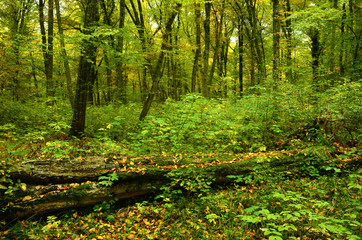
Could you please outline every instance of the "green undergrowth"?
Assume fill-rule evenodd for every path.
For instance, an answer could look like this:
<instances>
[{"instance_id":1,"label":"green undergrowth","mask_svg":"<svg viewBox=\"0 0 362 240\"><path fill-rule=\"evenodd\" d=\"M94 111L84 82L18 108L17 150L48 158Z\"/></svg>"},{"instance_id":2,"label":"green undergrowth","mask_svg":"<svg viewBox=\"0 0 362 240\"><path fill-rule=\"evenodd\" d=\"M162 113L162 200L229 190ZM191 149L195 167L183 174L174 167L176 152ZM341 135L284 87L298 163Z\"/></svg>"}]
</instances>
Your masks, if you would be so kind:
<instances>
[{"instance_id":1,"label":"green undergrowth","mask_svg":"<svg viewBox=\"0 0 362 240\"><path fill-rule=\"evenodd\" d=\"M355 82L332 88L322 93L314 93L311 88L282 85L279 92L271 93L262 88L256 94L247 94L241 99L232 98L226 99L206 99L196 94L186 95L179 102L169 99L164 103L155 104L144 121L138 122L138 114L141 110L141 105L136 103L125 105L89 106L87 111L86 140L80 141L69 138L72 110L69 104L61 100L55 101L51 106L43 102L24 103L14 102L0 102L0 147L20 152L27 151L27 153L16 153L23 158L66 158L90 155L124 154L143 155L213 153L236 153L268 151L287 146L299 140L324 144L338 142L344 145L355 146L360 145L361 133L359 125L361 121L361 83Z\"/></svg>"},{"instance_id":2,"label":"green undergrowth","mask_svg":"<svg viewBox=\"0 0 362 240\"><path fill-rule=\"evenodd\" d=\"M144 161L161 166L205 163L223 158L227 159L236 154L259 153L284 150L294 152L293 157L303 160L299 165L294 165L298 177L303 177L314 184L316 180L323 182L339 182L337 175L341 169L336 163L324 164L334 158L350 159L360 158L361 134L361 82L341 84L322 92L313 92L311 88L285 84L281 86L279 92L271 93L260 87L252 94L245 94L243 98L215 99L207 100L197 94L186 95L179 102L169 99L162 103L154 104L147 118L140 123L137 119L142 105L135 103L124 105L90 106L87 110L86 137L81 140L68 137L72 112L70 105L60 99L50 104L43 102L24 103L0 101L0 187L1 201L5 202L17 192L26 191L27 185L9 176L9 169L21 161L32 159L68 159L99 156L112 160L126 159L130 163ZM164 195L157 200L164 202L154 205L150 203L130 208L129 212L134 212L134 216L141 214L140 218L127 216L130 221L119 220L127 215L112 213L120 231L132 238L138 238L153 231L154 238L209 238L238 238L256 239L260 238L286 239L290 236L298 236L304 239L325 239L346 238L355 234L356 228L343 222L338 223L337 230L329 225L336 226L338 217L344 218L343 211L348 215L350 210L342 210L331 215L324 207L324 201L333 207L341 202L347 203L347 193L337 200L317 199L315 203L313 198L303 199L301 179L291 180L297 188L282 192L274 192L290 185L286 180L278 180L274 183L265 179L255 182L256 174L242 179L235 175L230 178L248 185L247 190L234 189L211 194L213 179L187 172L181 176L177 172L171 177L173 185L163 186ZM48 234L59 234L59 238L81 238L88 231L87 236L100 236L99 220L105 221L101 215L110 215L102 211L90 215L91 220L79 217L77 221L87 225L76 230L77 223L72 220L60 220L50 217L46 223L29 221L19 222L11 231L22 237L20 230L22 225L29 236L39 234L46 239ZM243 204L238 211L229 210L223 214L206 209L220 195L232 196L230 192L238 193L240 200L250 193L252 205ZM163 231L151 228L142 233L132 227L137 220L148 219L138 225L153 226L168 229L163 237ZM144 216L140 209L158 209L162 224L155 219ZM343 175L344 182L336 193L350 191L353 196L355 188L348 185L349 178ZM277 214L263 199L279 202L283 209ZM283 202L282 199L290 199L294 191L298 196L296 200L301 206L289 206L290 202ZM301 211L298 220L291 220L288 211L292 211L292 217L297 208ZM183 196L178 187L186 188L187 202ZM311 212L313 205L323 204L317 212ZM223 218L233 211L237 215ZM204 206L203 215L197 205ZM312 192L325 191L316 187ZM177 235L174 229L184 229ZM266 184L256 186L262 180ZM68 231L73 234L63 237ZM322 178L327 173L330 178ZM229 203L231 208L239 208ZM324 211L322 217L317 214ZM325 226L317 224L327 222ZM27 231L26 227L35 229Z\"/></svg>"},{"instance_id":3,"label":"green undergrowth","mask_svg":"<svg viewBox=\"0 0 362 240\"><path fill-rule=\"evenodd\" d=\"M253 179L245 185L237 185L222 189L214 189L210 187L209 180L200 176L190 176L181 180L177 174L169 177L175 180L171 185L167 185L155 200L144 201L119 208L118 202L114 200L94 206L93 211L86 213L73 211L66 214L49 216L45 219L28 219L19 221L14 225L0 233L1 239L360 239L361 225L361 198L360 194L362 171L358 170L339 175L321 176L313 178L305 177L298 177L291 179L279 176L259 176ZM169 195L172 185L184 183L191 193L187 195L176 193Z\"/></svg>"}]
</instances>

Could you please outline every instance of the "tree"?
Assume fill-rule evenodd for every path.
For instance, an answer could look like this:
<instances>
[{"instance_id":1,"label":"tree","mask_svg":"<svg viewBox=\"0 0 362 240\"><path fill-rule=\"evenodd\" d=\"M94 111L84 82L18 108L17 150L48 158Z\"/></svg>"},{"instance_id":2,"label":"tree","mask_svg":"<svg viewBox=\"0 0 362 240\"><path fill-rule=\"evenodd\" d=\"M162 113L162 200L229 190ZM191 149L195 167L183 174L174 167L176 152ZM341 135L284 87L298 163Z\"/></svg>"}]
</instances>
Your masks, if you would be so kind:
<instances>
[{"instance_id":1,"label":"tree","mask_svg":"<svg viewBox=\"0 0 362 240\"><path fill-rule=\"evenodd\" d=\"M86 109L88 98L89 93L92 89L95 81L96 75L96 61L97 45L94 38L91 36L95 29L98 24L99 18L99 6L98 0L82 0L83 5L84 23L84 27L83 34L85 35L82 43L81 54L79 62L79 66L77 82L74 108L72 121L71 126L70 135L79 138L84 136L84 132L86 115Z\"/></svg>"},{"instance_id":2,"label":"tree","mask_svg":"<svg viewBox=\"0 0 362 240\"><path fill-rule=\"evenodd\" d=\"M200 3L195 3L195 18L196 32L195 36L196 40L196 48L193 65L191 81L191 92L196 92L196 83L199 69L199 65L201 52L201 7Z\"/></svg>"},{"instance_id":3,"label":"tree","mask_svg":"<svg viewBox=\"0 0 362 240\"><path fill-rule=\"evenodd\" d=\"M208 2L205 2L205 12L204 29L205 33L204 42L204 47L203 66L202 87L202 93L205 98L209 98L209 65L210 45L210 28L211 8L212 4L210 1L206 1Z\"/></svg>"},{"instance_id":4,"label":"tree","mask_svg":"<svg viewBox=\"0 0 362 240\"><path fill-rule=\"evenodd\" d=\"M217 6L221 9L215 9L214 13L215 23L215 41L214 54L212 63L208 79L208 85L212 85L213 81L214 74L216 66L220 53L220 48L222 35L222 31L224 23L225 4L225 0L223 0L220 4L220 6Z\"/></svg>"},{"instance_id":5,"label":"tree","mask_svg":"<svg viewBox=\"0 0 362 240\"><path fill-rule=\"evenodd\" d=\"M0 16L0 20L4 23L5 27L9 29L9 37L11 48L9 54L8 54L10 62L14 65L11 70L11 81L10 85L13 99L17 101L20 100L20 92L22 88L22 83L20 79L20 74L23 70L22 63L23 58L21 49L24 44L29 33L28 25L30 20L30 15L32 10L33 4L33 0L15 0L13 1L5 1L1 3Z\"/></svg>"},{"instance_id":6,"label":"tree","mask_svg":"<svg viewBox=\"0 0 362 240\"><path fill-rule=\"evenodd\" d=\"M63 30L62 21L60 10L60 7L59 0L55 0L56 12L57 21L58 25L58 32L60 36L61 51L61 55L62 55L65 72L66 78L66 82L68 97L71 104L72 108L74 108L74 97L72 85L72 80L70 68L68 59L67 58L67 52L65 47L65 43Z\"/></svg>"},{"instance_id":7,"label":"tree","mask_svg":"<svg viewBox=\"0 0 362 240\"><path fill-rule=\"evenodd\" d=\"M116 98L121 101L124 104L128 103L127 102L127 94L126 90L127 84L127 79L124 75L124 68L123 59L121 58L117 61L116 68L116 80L117 90L115 91L119 92L115 95L119 96ZM118 37L117 40L117 45L116 49L118 53L118 54L122 55L124 48L124 39L123 32L125 24L125 14L126 4L125 0L120 0L119 11L120 15L119 24L119 28L121 32Z\"/></svg>"},{"instance_id":8,"label":"tree","mask_svg":"<svg viewBox=\"0 0 362 240\"><path fill-rule=\"evenodd\" d=\"M244 27L245 19L244 21L245 15L244 17L245 13L244 6L242 5L238 2L232 2L232 7L237 17L237 26L238 32L237 30L238 42L238 47L237 51L238 55L238 68L239 88L239 94L241 98L243 96L244 86L243 71L244 67L243 63L244 47Z\"/></svg>"},{"instance_id":9,"label":"tree","mask_svg":"<svg viewBox=\"0 0 362 240\"><path fill-rule=\"evenodd\" d=\"M292 50L293 46L292 41L292 34L293 30L291 24L291 19L290 17L291 13L291 9L290 0L286 0L285 2L284 9L284 22L281 26L285 36L287 44L286 49L286 79L291 82L294 82L292 64Z\"/></svg>"},{"instance_id":10,"label":"tree","mask_svg":"<svg viewBox=\"0 0 362 240\"><path fill-rule=\"evenodd\" d=\"M42 49L44 61L44 66L46 78L46 97L54 97L55 93L54 83L53 76L53 68L54 62L53 49L54 27L54 0L48 0L48 19L47 23L48 27L48 37L46 36L45 25L44 8L45 4L45 0L39 0L38 6L39 12L39 19L40 27L42 38Z\"/></svg>"},{"instance_id":11,"label":"tree","mask_svg":"<svg viewBox=\"0 0 362 240\"><path fill-rule=\"evenodd\" d=\"M272 0L273 6L273 89L276 90L278 89L278 85L280 80L280 29L280 17L279 4L279 0Z\"/></svg>"},{"instance_id":12,"label":"tree","mask_svg":"<svg viewBox=\"0 0 362 240\"><path fill-rule=\"evenodd\" d=\"M111 102L112 98L113 91L112 90L112 70L110 64L110 57L111 57L107 48L107 45L110 45L112 49L114 42L114 36L110 35L112 36L107 36L110 40L111 41L107 41L106 46L103 50L103 57L105 64L106 73L107 93L105 99L108 103ZM100 4L103 14L103 24L108 27L111 28L113 23L112 22L112 16L114 12L115 8L115 4L114 0L100 0ZM120 21L122 21L121 18Z\"/></svg>"},{"instance_id":13,"label":"tree","mask_svg":"<svg viewBox=\"0 0 362 240\"><path fill-rule=\"evenodd\" d=\"M175 19L181 8L182 4L178 3L176 5L171 8L171 12L166 23L165 30L162 37L162 41L161 50L158 57L156 65L151 75L152 77L152 85L151 89L143 106L143 108L139 118L141 121L144 120L147 115L152 103L156 93L158 91L158 87L160 79L162 76L162 67L165 55L165 51L169 49L169 38L172 30L172 26Z\"/></svg>"},{"instance_id":14,"label":"tree","mask_svg":"<svg viewBox=\"0 0 362 240\"><path fill-rule=\"evenodd\" d=\"M266 77L265 55L264 48L264 40L262 34L262 26L261 19L258 15L257 0L246 0L245 3L247 15L244 20L245 33L250 46L249 45L250 53L250 85L253 86L256 84L260 84ZM255 71L257 66L257 72Z\"/></svg>"},{"instance_id":15,"label":"tree","mask_svg":"<svg viewBox=\"0 0 362 240\"><path fill-rule=\"evenodd\" d=\"M143 67L142 71L141 84L140 90L141 94L141 99L143 102L146 98L146 95L148 90L147 79L147 70L151 63L150 62L149 58L147 56L149 42L146 36L146 29L143 10L142 4L140 0L137 0L137 7L135 4L133 0L130 0L131 8L131 10L126 4L126 9L130 16L133 22L136 26L137 27L138 37L141 43L142 53L143 51L144 57Z\"/></svg>"}]
</instances>

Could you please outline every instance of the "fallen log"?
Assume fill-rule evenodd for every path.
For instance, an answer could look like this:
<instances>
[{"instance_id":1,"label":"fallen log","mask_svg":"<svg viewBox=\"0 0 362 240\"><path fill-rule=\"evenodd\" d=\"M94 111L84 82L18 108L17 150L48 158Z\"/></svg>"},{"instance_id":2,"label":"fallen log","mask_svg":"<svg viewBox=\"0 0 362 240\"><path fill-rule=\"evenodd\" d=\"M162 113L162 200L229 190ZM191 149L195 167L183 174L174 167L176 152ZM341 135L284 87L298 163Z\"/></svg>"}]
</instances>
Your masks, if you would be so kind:
<instances>
[{"instance_id":1,"label":"fallen log","mask_svg":"<svg viewBox=\"0 0 362 240\"><path fill-rule=\"evenodd\" d=\"M90 206L115 198L126 199L152 194L158 191L163 186L173 181L167 173L175 171L192 180L189 175L202 176L208 179L212 179L214 185L229 184L233 181L226 176L232 175L245 176L249 174L264 174L268 172L273 175L280 174L294 175L298 172L298 164L304 159L295 157L290 152L268 152L235 156L229 155L225 157L211 156L200 158L185 158L181 160L162 158L146 158L130 159L122 158L110 161L102 157L91 157L84 159L27 161L22 163L12 170L11 175L27 184L26 190L20 192L11 199L6 200L6 205L0 207L6 210L2 217L7 221L34 215L49 214L58 211Z\"/></svg>"}]
</instances>

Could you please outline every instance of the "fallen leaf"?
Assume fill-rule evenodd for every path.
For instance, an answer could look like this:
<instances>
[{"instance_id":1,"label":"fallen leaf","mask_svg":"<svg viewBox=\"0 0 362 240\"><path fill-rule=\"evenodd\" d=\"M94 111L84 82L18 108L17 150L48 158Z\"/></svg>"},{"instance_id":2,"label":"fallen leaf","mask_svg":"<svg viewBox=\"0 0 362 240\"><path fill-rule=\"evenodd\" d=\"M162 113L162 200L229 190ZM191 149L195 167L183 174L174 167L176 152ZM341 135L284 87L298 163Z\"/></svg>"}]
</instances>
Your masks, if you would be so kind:
<instances>
[{"instance_id":1,"label":"fallen leaf","mask_svg":"<svg viewBox=\"0 0 362 240\"><path fill-rule=\"evenodd\" d=\"M32 199L32 197L30 196L25 196L23 199L23 201L28 201Z\"/></svg>"}]
</instances>

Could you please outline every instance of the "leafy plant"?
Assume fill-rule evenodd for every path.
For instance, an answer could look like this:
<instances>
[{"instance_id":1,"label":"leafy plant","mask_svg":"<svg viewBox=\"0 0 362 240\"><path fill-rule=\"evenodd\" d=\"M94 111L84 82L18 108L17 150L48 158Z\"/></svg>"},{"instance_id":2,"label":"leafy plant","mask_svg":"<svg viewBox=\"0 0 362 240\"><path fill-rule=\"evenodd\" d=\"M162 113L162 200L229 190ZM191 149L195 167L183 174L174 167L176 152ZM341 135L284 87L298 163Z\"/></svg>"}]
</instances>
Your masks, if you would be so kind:
<instances>
[{"instance_id":1,"label":"leafy plant","mask_svg":"<svg viewBox=\"0 0 362 240\"><path fill-rule=\"evenodd\" d=\"M99 182L100 180L100 184L110 187L108 186L112 186L115 181L118 181L119 177L117 173L111 173L109 174L107 175L109 176L100 176L98 179Z\"/></svg>"}]
</instances>

